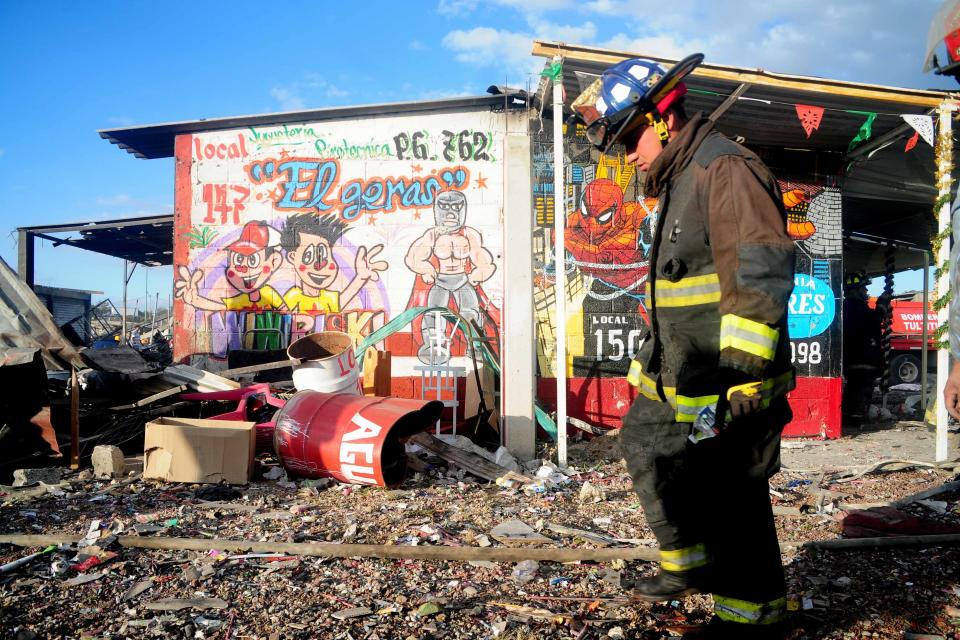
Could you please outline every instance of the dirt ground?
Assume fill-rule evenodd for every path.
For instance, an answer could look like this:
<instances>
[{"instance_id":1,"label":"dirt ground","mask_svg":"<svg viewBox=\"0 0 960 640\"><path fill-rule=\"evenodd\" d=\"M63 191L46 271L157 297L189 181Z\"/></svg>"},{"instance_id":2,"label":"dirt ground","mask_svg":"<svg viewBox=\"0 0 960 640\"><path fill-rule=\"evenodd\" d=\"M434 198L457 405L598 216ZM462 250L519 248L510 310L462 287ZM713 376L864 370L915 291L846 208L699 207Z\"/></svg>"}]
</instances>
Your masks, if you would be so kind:
<instances>
[{"instance_id":1,"label":"dirt ground","mask_svg":"<svg viewBox=\"0 0 960 640\"><path fill-rule=\"evenodd\" d=\"M72 474L56 487L2 488L0 532L87 535L88 547L55 550L18 569L0 574L0 638L329 638L361 640L456 638L668 638L709 618L713 602L706 594L654 606L629 601L628 585L638 576L656 571L654 563L514 563L404 561L137 549L117 545L115 535L128 535L294 542L503 547L490 532L506 520L520 520L544 536L541 547L596 547L598 535L613 547L655 544L619 457L617 438L608 436L570 447L570 467L542 486L507 489L477 479L433 457L423 456L421 469L396 490L314 481L257 479L244 487L172 485L130 478L124 481L95 481L88 470ZM924 547L833 551L793 548L784 551L794 638L960 638L960 547ZM954 481L956 471L923 466L859 474L884 459L933 460L933 436L924 429L902 425L829 442L791 442L783 449L784 470L771 480L771 494L781 541L829 540L841 537L849 505L888 503ZM907 514L947 527L960 527L960 489L933 496L930 505L915 503L902 508ZM0 564L43 550L0 545ZM591 533L556 533L555 526L579 529ZM586 482L596 489L581 497Z\"/></svg>"}]
</instances>

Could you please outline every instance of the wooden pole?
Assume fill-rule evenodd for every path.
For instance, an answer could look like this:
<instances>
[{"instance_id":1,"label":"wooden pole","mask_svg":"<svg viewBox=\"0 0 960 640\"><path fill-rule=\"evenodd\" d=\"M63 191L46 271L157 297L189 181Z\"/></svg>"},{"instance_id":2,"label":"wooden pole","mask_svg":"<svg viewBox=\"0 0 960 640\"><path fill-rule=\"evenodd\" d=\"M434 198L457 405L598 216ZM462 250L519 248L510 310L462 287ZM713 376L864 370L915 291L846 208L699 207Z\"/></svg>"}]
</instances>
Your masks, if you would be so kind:
<instances>
[{"instance_id":1,"label":"wooden pole","mask_svg":"<svg viewBox=\"0 0 960 640\"><path fill-rule=\"evenodd\" d=\"M79 411L79 388L77 372L75 368L71 367L71 411L70 415L71 433L71 454L70 467L75 470L80 468L80 460Z\"/></svg>"},{"instance_id":2,"label":"wooden pole","mask_svg":"<svg viewBox=\"0 0 960 640\"><path fill-rule=\"evenodd\" d=\"M580 548L514 548L384 545L265 542L246 540L206 539L162 537L118 536L121 547L166 550L222 551L283 554L337 558L368 558L446 561L476 561L517 562L528 560L560 562L630 560L654 561L659 559L659 550L654 547L638 547L596 549ZM11 544L27 547L75 543L81 536L71 535L16 535L0 535L0 544Z\"/></svg>"},{"instance_id":3,"label":"wooden pole","mask_svg":"<svg viewBox=\"0 0 960 640\"><path fill-rule=\"evenodd\" d=\"M562 563L583 561L606 562L619 559L652 562L660 560L658 547L588 548L549 548L524 546L523 548L383 545L265 542L246 540L180 538L169 537L118 536L119 545L129 548L167 550L220 551L268 553L336 558L354 558L407 559L441 561L473 561L516 562L527 560ZM780 542L781 550L794 550L803 548L836 551L915 546L940 546L960 544L960 534L929 535L811 541ZM8 534L0 536L0 544L9 544L23 547L44 547L49 545L74 544L82 538L74 534L47 535Z\"/></svg>"}]
</instances>

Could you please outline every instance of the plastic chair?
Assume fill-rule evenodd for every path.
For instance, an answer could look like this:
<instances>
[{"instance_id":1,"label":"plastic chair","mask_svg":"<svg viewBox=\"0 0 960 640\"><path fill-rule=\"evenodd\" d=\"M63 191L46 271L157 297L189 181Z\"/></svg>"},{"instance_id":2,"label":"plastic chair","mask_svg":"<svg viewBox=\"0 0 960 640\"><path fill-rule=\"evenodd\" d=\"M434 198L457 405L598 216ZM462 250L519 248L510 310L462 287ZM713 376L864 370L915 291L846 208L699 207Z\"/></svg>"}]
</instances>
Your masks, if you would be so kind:
<instances>
[{"instance_id":1,"label":"plastic chair","mask_svg":"<svg viewBox=\"0 0 960 640\"><path fill-rule=\"evenodd\" d=\"M466 367L440 365L414 366L414 370L421 374L421 399L430 400L434 399L442 402L444 406L453 408L452 420L453 435L457 435L457 408L459 404L457 397L457 388L458 378L465 376L466 372ZM440 420L437 420L435 434L440 435ZM444 395L452 396L446 399Z\"/></svg>"}]
</instances>

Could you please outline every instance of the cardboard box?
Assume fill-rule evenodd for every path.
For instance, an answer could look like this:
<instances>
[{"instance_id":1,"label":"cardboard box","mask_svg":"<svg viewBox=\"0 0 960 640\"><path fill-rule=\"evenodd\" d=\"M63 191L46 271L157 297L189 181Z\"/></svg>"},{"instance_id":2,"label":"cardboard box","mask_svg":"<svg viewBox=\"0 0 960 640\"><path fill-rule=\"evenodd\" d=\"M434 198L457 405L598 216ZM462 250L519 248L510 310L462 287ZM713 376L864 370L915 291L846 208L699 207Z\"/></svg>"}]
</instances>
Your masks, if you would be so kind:
<instances>
[{"instance_id":1,"label":"cardboard box","mask_svg":"<svg viewBox=\"0 0 960 640\"><path fill-rule=\"evenodd\" d=\"M217 483L223 480L230 484L246 484L252 475L255 449L255 423L250 422L162 417L146 424L144 451L144 468L143 477L173 482L198 483Z\"/></svg>"}]
</instances>

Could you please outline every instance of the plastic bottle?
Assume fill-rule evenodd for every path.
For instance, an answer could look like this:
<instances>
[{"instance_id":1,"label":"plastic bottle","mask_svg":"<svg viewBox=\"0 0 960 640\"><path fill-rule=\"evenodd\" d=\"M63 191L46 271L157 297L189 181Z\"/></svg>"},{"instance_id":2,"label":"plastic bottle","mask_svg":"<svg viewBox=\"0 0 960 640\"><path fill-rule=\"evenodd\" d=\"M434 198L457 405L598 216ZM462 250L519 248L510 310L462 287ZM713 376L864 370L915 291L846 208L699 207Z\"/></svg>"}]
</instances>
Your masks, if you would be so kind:
<instances>
[{"instance_id":1,"label":"plastic bottle","mask_svg":"<svg viewBox=\"0 0 960 640\"><path fill-rule=\"evenodd\" d=\"M720 432L716 427L716 413L717 403L712 404L704 407L697 416L693 424L693 432L688 436L690 441L695 444L702 440L716 436Z\"/></svg>"}]
</instances>

